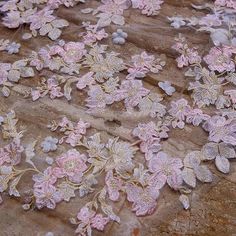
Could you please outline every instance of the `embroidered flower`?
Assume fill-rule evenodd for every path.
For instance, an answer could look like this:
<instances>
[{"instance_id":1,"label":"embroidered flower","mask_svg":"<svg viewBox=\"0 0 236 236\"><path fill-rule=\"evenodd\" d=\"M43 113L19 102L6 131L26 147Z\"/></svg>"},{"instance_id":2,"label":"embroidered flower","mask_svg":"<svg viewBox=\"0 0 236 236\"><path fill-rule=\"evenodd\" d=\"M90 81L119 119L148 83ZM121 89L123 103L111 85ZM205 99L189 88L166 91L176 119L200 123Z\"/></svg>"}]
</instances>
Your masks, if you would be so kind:
<instances>
[{"instance_id":1,"label":"embroidered flower","mask_svg":"<svg viewBox=\"0 0 236 236\"><path fill-rule=\"evenodd\" d=\"M88 224L90 222L91 218L93 218L95 216L95 212L90 209L86 206L82 208L81 208L78 214L77 215L77 219L81 221L85 224Z\"/></svg>"},{"instance_id":2,"label":"embroidered flower","mask_svg":"<svg viewBox=\"0 0 236 236\"><path fill-rule=\"evenodd\" d=\"M159 71L163 69L163 67L165 64L165 62L159 58L156 58L152 55L148 55L145 51L141 53L142 54L132 56L131 60L133 64L128 70L129 76L128 74L127 79L142 78L150 71L154 73L158 73Z\"/></svg>"},{"instance_id":3,"label":"embroidered flower","mask_svg":"<svg viewBox=\"0 0 236 236\"><path fill-rule=\"evenodd\" d=\"M46 137L44 141L41 143L41 147L42 147L44 152L46 152L55 151L57 148L58 139L56 138L54 138L50 136Z\"/></svg>"},{"instance_id":4,"label":"embroidered flower","mask_svg":"<svg viewBox=\"0 0 236 236\"><path fill-rule=\"evenodd\" d=\"M85 27L86 31L79 34L79 36L82 36L84 44L89 45L91 45L96 42L108 37L108 35L105 31L104 29L98 29L97 25L90 25L90 23L88 22L82 22L82 25Z\"/></svg>"},{"instance_id":5,"label":"embroidered flower","mask_svg":"<svg viewBox=\"0 0 236 236\"><path fill-rule=\"evenodd\" d=\"M190 106L188 104L187 100L186 100L182 98L176 101L172 101L171 104L171 109L168 111L170 115L174 117L175 118L173 122L172 120L172 125L174 128L177 127L182 129L183 128L185 124L184 121L186 116L189 112L190 110Z\"/></svg>"},{"instance_id":6,"label":"embroidered flower","mask_svg":"<svg viewBox=\"0 0 236 236\"><path fill-rule=\"evenodd\" d=\"M124 30L121 29L117 29L117 31L112 34L112 40L114 44L124 44L126 39L128 36L128 34L122 31Z\"/></svg>"},{"instance_id":7,"label":"embroidered flower","mask_svg":"<svg viewBox=\"0 0 236 236\"><path fill-rule=\"evenodd\" d=\"M84 47L84 44L79 42L70 42L64 45L64 50L59 53L62 57L65 62L69 64L71 63L75 63L80 61L82 57L86 54L86 51Z\"/></svg>"},{"instance_id":8,"label":"embroidered flower","mask_svg":"<svg viewBox=\"0 0 236 236\"><path fill-rule=\"evenodd\" d=\"M93 72L89 72L87 73L80 78L79 79L76 85L77 88L81 90L88 86L94 85L96 83L93 77L94 72L93 74Z\"/></svg>"},{"instance_id":9,"label":"embroidered flower","mask_svg":"<svg viewBox=\"0 0 236 236\"><path fill-rule=\"evenodd\" d=\"M148 163L148 167L151 172L154 173L158 174L159 178L159 180L163 185L167 182L170 187L174 189L178 189L181 186L182 182L181 169L183 166L182 160L178 158L170 158L167 154L163 152L159 152L159 153L151 158Z\"/></svg>"},{"instance_id":10,"label":"embroidered flower","mask_svg":"<svg viewBox=\"0 0 236 236\"><path fill-rule=\"evenodd\" d=\"M159 195L159 191L156 189L149 187L144 188L131 184L127 184L126 186L127 200L133 203L132 207L132 211L136 211L135 212L137 216L142 216L153 213L156 207L157 203L156 201Z\"/></svg>"},{"instance_id":11,"label":"embroidered flower","mask_svg":"<svg viewBox=\"0 0 236 236\"><path fill-rule=\"evenodd\" d=\"M56 183L57 179L57 178L54 174L54 169L51 167L47 167L49 168L45 169L43 173L41 173L33 175L33 178L32 178L35 183L34 182L34 187L37 188L41 188L45 185L52 185Z\"/></svg>"},{"instance_id":12,"label":"embroidered flower","mask_svg":"<svg viewBox=\"0 0 236 236\"><path fill-rule=\"evenodd\" d=\"M114 93L114 97L116 101L119 101L124 100L125 105L128 110L132 109L133 108L138 105L142 98L143 97L147 95L150 91L149 90L144 88L141 81L137 80L125 80L121 82L121 85L119 89Z\"/></svg>"},{"instance_id":13,"label":"embroidered flower","mask_svg":"<svg viewBox=\"0 0 236 236\"><path fill-rule=\"evenodd\" d=\"M108 162L106 165L106 169L107 171L115 169L115 170L123 176L125 176L127 172L131 172L134 168L133 159L136 150L131 144L127 142L119 141L117 139L109 139L107 144L106 147L109 151L109 157Z\"/></svg>"},{"instance_id":14,"label":"embroidered flower","mask_svg":"<svg viewBox=\"0 0 236 236\"><path fill-rule=\"evenodd\" d=\"M18 53L21 46L21 44L14 42L13 42L9 44L8 45L6 48L6 49L9 55L10 54Z\"/></svg>"},{"instance_id":15,"label":"embroidered flower","mask_svg":"<svg viewBox=\"0 0 236 236\"><path fill-rule=\"evenodd\" d=\"M87 165L86 164L87 158L84 154L80 154L79 152L74 149L71 149L64 154L61 157L57 158L56 162L61 171L64 176L68 176L70 180L75 182L78 183L80 182L83 175L83 172L87 169ZM57 175L57 172L55 172L55 175Z\"/></svg>"},{"instance_id":16,"label":"embroidered flower","mask_svg":"<svg viewBox=\"0 0 236 236\"><path fill-rule=\"evenodd\" d=\"M100 231L103 231L105 226L109 221L110 220L106 217L103 217L102 214L97 214L92 218L91 223L92 228L94 228Z\"/></svg>"},{"instance_id":17,"label":"embroidered flower","mask_svg":"<svg viewBox=\"0 0 236 236\"><path fill-rule=\"evenodd\" d=\"M226 119L226 117L216 115L212 117L205 122L203 126L204 129L209 132L209 136L207 140L219 143L218 142L222 141L228 144L236 145L236 119L232 118Z\"/></svg>"},{"instance_id":18,"label":"embroidered flower","mask_svg":"<svg viewBox=\"0 0 236 236\"><path fill-rule=\"evenodd\" d=\"M113 176L113 172L112 171L108 171L106 175L105 181L107 186L109 197L112 201L117 201L119 197L119 190L121 190L123 182L120 178L116 177Z\"/></svg>"},{"instance_id":19,"label":"embroidered flower","mask_svg":"<svg viewBox=\"0 0 236 236\"><path fill-rule=\"evenodd\" d=\"M114 102L114 98L109 94L105 93L102 88L98 85L93 85L95 86L91 86L89 91L88 92L89 97L86 99L87 103L87 107L88 107L91 109L98 109L105 108L107 104L111 104Z\"/></svg>"},{"instance_id":20,"label":"embroidered flower","mask_svg":"<svg viewBox=\"0 0 236 236\"><path fill-rule=\"evenodd\" d=\"M232 55L232 51L228 48L225 47L221 49L221 48L214 47L210 50L209 54L204 57L205 62L208 64L209 69L214 71L214 70L219 72L230 71L234 72L235 70L235 65L232 59L231 60Z\"/></svg>"},{"instance_id":21,"label":"embroidered flower","mask_svg":"<svg viewBox=\"0 0 236 236\"><path fill-rule=\"evenodd\" d=\"M60 192L57 191L56 187L55 187L52 185L44 185L40 188L35 188L34 191L34 195L36 200L36 204L37 208L42 209L40 208L46 207L50 209L55 209L56 205L56 203L60 202L62 200Z\"/></svg>"},{"instance_id":22,"label":"embroidered flower","mask_svg":"<svg viewBox=\"0 0 236 236\"><path fill-rule=\"evenodd\" d=\"M148 16L155 15L157 15L158 14L160 9L161 9L161 4L165 1L159 0L131 0L132 2L132 6L133 8L137 8L142 10L142 14L144 14Z\"/></svg>"},{"instance_id":23,"label":"embroidered flower","mask_svg":"<svg viewBox=\"0 0 236 236\"><path fill-rule=\"evenodd\" d=\"M176 60L178 64L178 67L182 68L183 66L187 66L193 64L197 64L201 62L201 58L196 50L196 48L189 48L189 47L186 42L186 39L180 35L179 36L178 38L175 38L176 44L171 47L177 51L177 52L181 54Z\"/></svg>"}]
</instances>

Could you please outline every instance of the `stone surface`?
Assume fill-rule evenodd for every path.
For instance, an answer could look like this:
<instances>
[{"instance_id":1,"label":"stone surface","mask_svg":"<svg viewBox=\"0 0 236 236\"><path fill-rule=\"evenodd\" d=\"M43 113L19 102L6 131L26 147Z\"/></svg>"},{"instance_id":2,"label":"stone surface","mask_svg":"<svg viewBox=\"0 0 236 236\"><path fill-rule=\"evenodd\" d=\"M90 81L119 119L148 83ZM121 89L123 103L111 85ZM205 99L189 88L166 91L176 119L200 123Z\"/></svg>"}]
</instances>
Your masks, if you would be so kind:
<instances>
[{"instance_id":1,"label":"stone surface","mask_svg":"<svg viewBox=\"0 0 236 236\"><path fill-rule=\"evenodd\" d=\"M225 176L214 170L214 165L210 166L214 174L214 180L212 184L199 184L191 197L191 210L184 211L178 199L178 194L166 188L160 195L157 209L153 215L145 217L137 217L131 212L129 202L122 200L114 206L116 211L121 218L121 224L109 224L104 233L94 231L94 235L119 236L160 236L173 235L231 236L236 235L236 165L232 162L230 175ZM74 93L72 100L69 104L65 99L53 100L46 97L32 103L31 98L25 99L22 95L31 87L37 85L38 75L34 79L24 80L14 87L11 96L6 99L0 96L0 111L5 112L14 109L22 127L27 127L27 132L24 138L25 142L36 139L40 143L46 137L53 134L45 127L52 120L66 116L74 121L80 118L90 122L93 128L102 132L104 136L114 135L126 140L133 141L130 132L139 122L147 120L147 118L120 111L120 107L109 109L104 113L88 115L85 111L83 101L86 95L82 92ZM175 37L180 31L171 29L166 18L175 14L190 15L200 15L204 13L191 10L191 4L207 2L202 0L191 1L166 0L159 16L151 17L142 16L138 10L129 10L125 13L127 24L122 28L128 35L127 43L123 46L113 46L115 51L120 52L122 57L127 57L135 53L145 50L153 54L165 54L167 58L167 65L162 73L155 75L150 75L145 80L145 86L154 91L160 91L157 87L158 81L169 80L178 90L170 100L182 97L190 98L185 88L186 84L182 71L177 68L174 60L175 54L171 47ZM0 236L44 236L46 232L52 231L55 236L67 236L74 235L74 227L69 223L68 219L76 214L78 210L88 199L75 198L68 203L60 203L54 211L46 210L31 210L26 212L21 208L20 199L14 199L4 195L4 202L0 207ZM200 128L187 127L184 131L172 130L169 140L164 143L164 147L170 154L181 157L191 150L199 150L207 139L206 133ZM8 38L22 43L22 47L19 54L10 56L4 52L0 54L0 61L11 62L28 55L31 50L37 50L44 45L53 43L45 37L38 37L25 42L20 39L25 30L21 28L16 31L7 29L0 25L1 38ZM57 14L70 22L70 26L63 30L62 38L69 41L77 40L77 36L80 31L80 25L82 21L87 20L93 22L95 19L89 15L80 14L81 5L67 9L61 6ZM198 46L202 53L210 48L209 35L185 29L181 30L192 45ZM45 159L46 155L39 149L35 162L41 170L46 166ZM32 186L31 175L26 175L23 180L24 184L20 187L25 188ZM98 1L90 1L81 7L85 8L97 5ZM115 31L117 27L113 25L108 28L109 33ZM55 152L54 156L64 151L62 146ZM112 44L111 36L103 44Z\"/></svg>"}]
</instances>

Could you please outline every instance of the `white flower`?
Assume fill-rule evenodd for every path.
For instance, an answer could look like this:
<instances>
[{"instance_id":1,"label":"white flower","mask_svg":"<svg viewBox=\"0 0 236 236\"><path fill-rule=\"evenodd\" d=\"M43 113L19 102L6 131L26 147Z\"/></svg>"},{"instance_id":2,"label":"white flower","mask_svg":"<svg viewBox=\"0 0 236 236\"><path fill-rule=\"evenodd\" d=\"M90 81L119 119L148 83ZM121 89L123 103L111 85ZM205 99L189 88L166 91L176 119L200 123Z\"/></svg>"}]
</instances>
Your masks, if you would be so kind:
<instances>
[{"instance_id":1,"label":"white flower","mask_svg":"<svg viewBox=\"0 0 236 236\"><path fill-rule=\"evenodd\" d=\"M186 22L185 22L183 17L178 17L178 16L176 17L167 17L169 18L167 19L171 21L171 26L175 28L176 29L178 29L182 26L186 25Z\"/></svg>"},{"instance_id":2,"label":"white flower","mask_svg":"<svg viewBox=\"0 0 236 236\"><path fill-rule=\"evenodd\" d=\"M56 138L54 138L50 136L46 137L45 140L41 143L41 147L42 147L44 152L55 151L57 148L58 139Z\"/></svg>"},{"instance_id":3,"label":"white flower","mask_svg":"<svg viewBox=\"0 0 236 236\"><path fill-rule=\"evenodd\" d=\"M161 89L165 91L166 94L170 96L176 91L174 87L170 85L172 84L168 81L164 81L166 82L159 82L158 85Z\"/></svg>"},{"instance_id":4,"label":"white flower","mask_svg":"<svg viewBox=\"0 0 236 236\"><path fill-rule=\"evenodd\" d=\"M10 43L6 48L6 49L9 55L10 54L18 53L21 46L21 44L14 42Z\"/></svg>"}]
</instances>

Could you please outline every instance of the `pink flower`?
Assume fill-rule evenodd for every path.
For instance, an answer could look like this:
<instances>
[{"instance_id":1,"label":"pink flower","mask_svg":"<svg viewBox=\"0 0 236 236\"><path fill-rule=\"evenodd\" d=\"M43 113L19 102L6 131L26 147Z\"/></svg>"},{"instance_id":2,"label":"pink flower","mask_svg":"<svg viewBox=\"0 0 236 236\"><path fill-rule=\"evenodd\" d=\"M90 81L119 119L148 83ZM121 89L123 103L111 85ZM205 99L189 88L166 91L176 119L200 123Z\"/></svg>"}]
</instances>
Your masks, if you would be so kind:
<instances>
[{"instance_id":1,"label":"pink flower","mask_svg":"<svg viewBox=\"0 0 236 236\"><path fill-rule=\"evenodd\" d=\"M105 13L108 13L116 15L122 15L124 10L129 8L129 1L127 0L102 0L103 5L100 6L96 9L98 10Z\"/></svg>"},{"instance_id":2,"label":"pink flower","mask_svg":"<svg viewBox=\"0 0 236 236\"><path fill-rule=\"evenodd\" d=\"M146 123L148 124L143 123L139 123L137 127L133 130L132 134L137 137L141 140L143 141L147 141L153 138L159 138L159 134L157 130L157 127L154 122L150 121L152 122Z\"/></svg>"},{"instance_id":3,"label":"pink flower","mask_svg":"<svg viewBox=\"0 0 236 236\"><path fill-rule=\"evenodd\" d=\"M72 126L73 128L73 125L71 121L69 121L67 117L63 117L62 121L57 125L60 126L62 128L66 128L68 126Z\"/></svg>"},{"instance_id":4,"label":"pink flower","mask_svg":"<svg viewBox=\"0 0 236 236\"><path fill-rule=\"evenodd\" d=\"M143 97L147 95L150 91L150 90L144 88L141 81L137 80L123 80L121 83L120 89L115 92L114 95L115 100L118 101L124 100L126 108L129 110L138 105L142 98Z\"/></svg>"},{"instance_id":5,"label":"pink flower","mask_svg":"<svg viewBox=\"0 0 236 236\"><path fill-rule=\"evenodd\" d=\"M108 217L104 217L100 214L96 214L92 219L91 222L91 226L96 229L102 231L103 231L105 226L109 221Z\"/></svg>"},{"instance_id":6,"label":"pink flower","mask_svg":"<svg viewBox=\"0 0 236 236\"><path fill-rule=\"evenodd\" d=\"M208 115L203 113L203 111L199 109L193 109L189 111L186 115L186 122L189 123L193 124L194 126L198 126L204 121L208 120L211 117Z\"/></svg>"},{"instance_id":7,"label":"pink flower","mask_svg":"<svg viewBox=\"0 0 236 236\"><path fill-rule=\"evenodd\" d=\"M11 159L9 153L4 150L4 148L0 148L0 166L1 166L6 163L10 163L11 161Z\"/></svg>"},{"instance_id":8,"label":"pink flower","mask_svg":"<svg viewBox=\"0 0 236 236\"><path fill-rule=\"evenodd\" d=\"M137 8L142 10L142 14L144 14L148 16L152 15L156 15L158 14L161 7L160 5L165 1L161 0L131 0L132 2L132 6L133 8Z\"/></svg>"},{"instance_id":9,"label":"pink flower","mask_svg":"<svg viewBox=\"0 0 236 236\"><path fill-rule=\"evenodd\" d=\"M86 51L84 47L84 44L79 42L70 42L64 45L64 51L60 52L60 54L65 62L69 64L71 63L75 63L80 61L82 57L86 54Z\"/></svg>"},{"instance_id":10,"label":"pink flower","mask_svg":"<svg viewBox=\"0 0 236 236\"><path fill-rule=\"evenodd\" d=\"M236 90L234 89L230 90L228 90L224 91L224 94L229 96L233 104L236 104Z\"/></svg>"},{"instance_id":11,"label":"pink flower","mask_svg":"<svg viewBox=\"0 0 236 236\"><path fill-rule=\"evenodd\" d=\"M53 78L49 78L47 81L47 85L49 92L51 100L52 99L56 98L57 97L61 97L65 95L61 92L61 88L59 87L59 83L52 77Z\"/></svg>"},{"instance_id":12,"label":"pink flower","mask_svg":"<svg viewBox=\"0 0 236 236\"><path fill-rule=\"evenodd\" d=\"M83 222L81 223L88 224L89 224L90 220L95 216L95 212L90 209L86 206L82 208L81 208L78 214L77 215L77 219L81 221Z\"/></svg>"},{"instance_id":13,"label":"pink flower","mask_svg":"<svg viewBox=\"0 0 236 236\"><path fill-rule=\"evenodd\" d=\"M155 137L153 140L153 138L146 141L145 141L140 144L140 148L141 152L145 153L145 158L146 160L150 160L154 154L158 153L161 149L160 139L159 138L155 139Z\"/></svg>"},{"instance_id":14,"label":"pink flower","mask_svg":"<svg viewBox=\"0 0 236 236\"><path fill-rule=\"evenodd\" d=\"M87 108L88 106L91 110L94 109L105 108L106 106L106 104L112 104L114 101L113 97L109 94L105 93L102 88L98 85L93 85L95 86L91 86L89 91L88 92L89 97L86 99L87 103Z\"/></svg>"},{"instance_id":15,"label":"pink flower","mask_svg":"<svg viewBox=\"0 0 236 236\"><path fill-rule=\"evenodd\" d=\"M11 158L10 162L12 165L16 165L20 163L21 159L21 155L24 150L24 149L23 145L22 147L19 141L15 140L14 141L4 147L4 148L6 152L10 157Z\"/></svg>"},{"instance_id":16,"label":"pink flower","mask_svg":"<svg viewBox=\"0 0 236 236\"><path fill-rule=\"evenodd\" d=\"M62 201L62 197L59 191L57 191L56 187L55 187L52 185L43 185L39 188L34 188L34 194L36 201L36 206L40 209L44 207L46 207L50 209L55 209L57 203L61 201Z\"/></svg>"},{"instance_id":17,"label":"pink flower","mask_svg":"<svg viewBox=\"0 0 236 236\"><path fill-rule=\"evenodd\" d=\"M86 122L84 122L84 121L80 119L78 123L76 124L75 128L75 132L78 133L82 134L86 134L87 127L88 129L90 126L90 124Z\"/></svg>"},{"instance_id":18,"label":"pink flower","mask_svg":"<svg viewBox=\"0 0 236 236\"><path fill-rule=\"evenodd\" d=\"M228 144L235 145L236 145L236 120L235 118L231 118L227 119L225 117L221 116L213 116L204 123L203 128L210 133L209 134L208 140L211 141L218 143L218 142L222 141Z\"/></svg>"},{"instance_id":19,"label":"pink flower","mask_svg":"<svg viewBox=\"0 0 236 236\"><path fill-rule=\"evenodd\" d=\"M43 174L39 173L40 174L33 175L34 187L39 188L43 187L45 185L53 185L55 182L56 184L57 178L54 174L53 168L51 167L49 167L45 170L44 170Z\"/></svg>"},{"instance_id":20,"label":"pink flower","mask_svg":"<svg viewBox=\"0 0 236 236\"><path fill-rule=\"evenodd\" d=\"M235 0L216 0L215 3L215 5L221 6L224 7L224 6L235 9L236 11L236 4Z\"/></svg>"},{"instance_id":21,"label":"pink flower","mask_svg":"<svg viewBox=\"0 0 236 236\"><path fill-rule=\"evenodd\" d=\"M87 169L87 165L86 164L87 158L84 154L80 154L77 150L73 149L72 149L68 151L59 158L56 161L59 167L64 175L69 177L69 179L73 181L78 183L80 182L83 175L83 172Z\"/></svg>"},{"instance_id":22,"label":"pink flower","mask_svg":"<svg viewBox=\"0 0 236 236\"><path fill-rule=\"evenodd\" d=\"M53 14L53 10L49 10L49 8L43 8L43 9L32 15L28 17L29 22L31 22L30 27L31 30L35 30L39 29L47 23L48 23L57 18L51 14Z\"/></svg>"},{"instance_id":23,"label":"pink flower","mask_svg":"<svg viewBox=\"0 0 236 236\"><path fill-rule=\"evenodd\" d=\"M159 174L159 181L163 183L164 184L167 182L170 187L174 189L178 189L181 185L182 183L182 179L181 170L180 170L183 166L182 160L178 158L170 158L167 154L163 152L159 152L159 153L151 158L148 164L148 166L149 170L153 173Z\"/></svg>"},{"instance_id":24,"label":"pink flower","mask_svg":"<svg viewBox=\"0 0 236 236\"><path fill-rule=\"evenodd\" d=\"M131 202L133 202L132 209L134 211L135 211L137 216L142 216L147 214L151 214L153 213L155 209L157 204L156 201L159 195L159 191L157 189L149 187L144 188L131 184L127 184L126 186L127 200Z\"/></svg>"},{"instance_id":25,"label":"pink flower","mask_svg":"<svg viewBox=\"0 0 236 236\"><path fill-rule=\"evenodd\" d=\"M123 182L120 178L116 177L113 176L113 172L112 171L108 171L106 175L105 182L107 186L109 197L112 201L117 201L119 197L119 190L121 190Z\"/></svg>"},{"instance_id":26,"label":"pink flower","mask_svg":"<svg viewBox=\"0 0 236 236\"><path fill-rule=\"evenodd\" d=\"M172 123L172 125L175 129L175 127L183 128L185 124L184 121L186 117L186 116L191 110L190 106L188 105L188 101L182 98L176 101L172 101L171 104L171 109L168 111L170 115L174 117L175 119Z\"/></svg>"},{"instance_id":27,"label":"pink flower","mask_svg":"<svg viewBox=\"0 0 236 236\"><path fill-rule=\"evenodd\" d=\"M178 64L178 67L181 68L184 66L187 66L192 64L196 64L201 62L201 58L196 50L196 48L189 48L186 42L186 39L180 35L179 37L174 40L176 40L176 44L171 47L177 51L177 52L181 54L176 60Z\"/></svg>"},{"instance_id":28,"label":"pink flower","mask_svg":"<svg viewBox=\"0 0 236 236\"><path fill-rule=\"evenodd\" d=\"M1 19L3 19L3 23L6 27L11 28L16 28L20 26L23 22L22 17L21 19L20 11L9 11L11 12L7 12L6 16Z\"/></svg>"},{"instance_id":29,"label":"pink flower","mask_svg":"<svg viewBox=\"0 0 236 236\"><path fill-rule=\"evenodd\" d=\"M212 47L210 51L208 55L207 55L203 58L208 65L209 69L215 71L221 72L228 71L234 72L235 70L235 65L231 57L232 57L232 51L229 49L231 48L223 47L224 48Z\"/></svg>"},{"instance_id":30,"label":"pink flower","mask_svg":"<svg viewBox=\"0 0 236 236\"><path fill-rule=\"evenodd\" d=\"M90 86L96 83L94 78L93 77L94 72L93 74L93 72L89 72L87 73L80 78L79 79L76 85L77 88L81 90L88 86Z\"/></svg>"},{"instance_id":31,"label":"pink flower","mask_svg":"<svg viewBox=\"0 0 236 236\"><path fill-rule=\"evenodd\" d=\"M148 55L145 51L138 55L133 55L131 61L133 62L133 66L130 68L128 70L129 76L128 74L127 79L141 78L145 77L146 73L147 73L150 71L154 73L158 73L162 68L165 63L163 61L162 63L160 59L154 59L156 58L152 55Z\"/></svg>"},{"instance_id":32,"label":"pink flower","mask_svg":"<svg viewBox=\"0 0 236 236\"><path fill-rule=\"evenodd\" d=\"M90 25L90 23L86 22L82 22L83 26L85 27L87 32L83 32L78 35L81 36L82 36L84 44L89 45L91 45L97 41L99 41L103 39L108 37L108 35L103 28L99 30L97 29L97 25Z\"/></svg>"}]
</instances>

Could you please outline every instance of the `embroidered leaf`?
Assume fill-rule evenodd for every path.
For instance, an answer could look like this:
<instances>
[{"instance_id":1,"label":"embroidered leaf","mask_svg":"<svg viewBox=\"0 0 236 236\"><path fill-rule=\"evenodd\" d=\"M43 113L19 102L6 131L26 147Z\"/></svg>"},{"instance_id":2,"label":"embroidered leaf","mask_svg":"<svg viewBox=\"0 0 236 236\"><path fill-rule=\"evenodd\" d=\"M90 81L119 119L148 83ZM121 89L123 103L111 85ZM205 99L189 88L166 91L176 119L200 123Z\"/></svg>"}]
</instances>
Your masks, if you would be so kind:
<instances>
[{"instance_id":1,"label":"embroidered leaf","mask_svg":"<svg viewBox=\"0 0 236 236\"><path fill-rule=\"evenodd\" d=\"M227 174L228 172L229 174L230 169L230 165L229 160L224 157L218 156L217 156L215 160L215 162L217 169L223 173Z\"/></svg>"}]
</instances>

